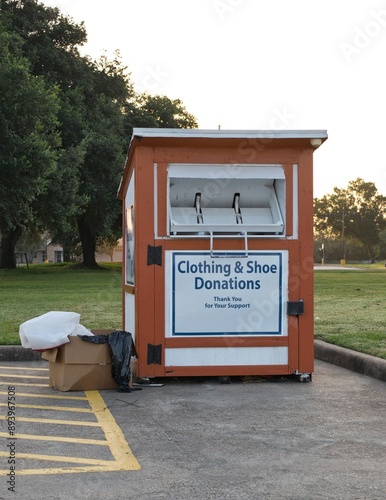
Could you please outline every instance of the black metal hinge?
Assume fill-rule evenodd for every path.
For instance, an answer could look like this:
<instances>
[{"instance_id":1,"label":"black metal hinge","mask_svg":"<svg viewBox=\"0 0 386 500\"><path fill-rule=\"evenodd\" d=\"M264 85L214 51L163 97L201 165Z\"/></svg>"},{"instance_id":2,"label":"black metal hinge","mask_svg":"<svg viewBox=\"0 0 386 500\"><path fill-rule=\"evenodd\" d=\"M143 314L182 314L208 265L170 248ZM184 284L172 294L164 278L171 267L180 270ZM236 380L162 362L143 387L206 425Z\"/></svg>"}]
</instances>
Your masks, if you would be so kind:
<instances>
[{"instance_id":1,"label":"black metal hinge","mask_svg":"<svg viewBox=\"0 0 386 500\"><path fill-rule=\"evenodd\" d=\"M304 314L304 302L302 299L298 301L289 301L287 307L287 314L289 315L293 315L298 316Z\"/></svg>"},{"instance_id":2,"label":"black metal hinge","mask_svg":"<svg viewBox=\"0 0 386 500\"><path fill-rule=\"evenodd\" d=\"M156 345L148 344L147 361L148 365L152 364L156 364L161 365L162 355L162 344Z\"/></svg>"},{"instance_id":3,"label":"black metal hinge","mask_svg":"<svg viewBox=\"0 0 386 500\"><path fill-rule=\"evenodd\" d=\"M154 246L148 245L147 256L147 264L148 266L153 265L157 265L162 266L162 246Z\"/></svg>"}]
</instances>

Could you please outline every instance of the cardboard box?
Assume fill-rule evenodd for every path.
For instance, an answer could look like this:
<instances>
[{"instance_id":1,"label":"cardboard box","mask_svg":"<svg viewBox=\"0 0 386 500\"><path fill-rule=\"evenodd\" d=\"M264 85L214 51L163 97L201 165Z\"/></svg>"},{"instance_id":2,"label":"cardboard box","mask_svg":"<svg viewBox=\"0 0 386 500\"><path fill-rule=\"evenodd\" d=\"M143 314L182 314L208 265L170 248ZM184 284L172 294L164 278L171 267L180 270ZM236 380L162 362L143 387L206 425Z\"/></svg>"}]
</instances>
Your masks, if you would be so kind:
<instances>
[{"instance_id":1,"label":"cardboard box","mask_svg":"<svg viewBox=\"0 0 386 500\"><path fill-rule=\"evenodd\" d=\"M111 372L111 357L108 343L104 344L96 344L85 341L76 336L69 336L70 342L63 345L57 348L46 351L42 353L42 358L49 361L49 385L60 391L92 390L109 389L117 389L117 384L112 377ZM94 330L93 334L107 334L112 333L112 330Z\"/></svg>"}]
</instances>

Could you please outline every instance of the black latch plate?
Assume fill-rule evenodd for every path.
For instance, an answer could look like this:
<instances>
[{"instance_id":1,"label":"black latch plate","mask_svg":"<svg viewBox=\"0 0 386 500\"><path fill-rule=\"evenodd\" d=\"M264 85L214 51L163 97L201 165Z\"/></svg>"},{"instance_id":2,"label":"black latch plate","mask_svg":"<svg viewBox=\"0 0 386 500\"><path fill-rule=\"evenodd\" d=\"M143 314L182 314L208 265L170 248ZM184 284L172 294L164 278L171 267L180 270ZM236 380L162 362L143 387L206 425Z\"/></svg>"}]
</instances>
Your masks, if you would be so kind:
<instances>
[{"instance_id":1,"label":"black latch plate","mask_svg":"<svg viewBox=\"0 0 386 500\"><path fill-rule=\"evenodd\" d=\"M156 364L161 365L162 357L162 344L156 345L148 344L147 361L148 365L152 364Z\"/></svg>"},{"instance_id":2,"label":"black latch plate","mask_svg":"<svg viewBox=\"0 0 386 500\"><path fill-rule=\"evenodd\" d=\"M147 264L148 266L153 265L157 265L162 266L162 246L154 246L148 245L147 256Z\"/></svg>"},{"instance_id":3,"label":"black latch plate","mask_svg":"<svg viewBox=\"0 0 386 500\"><path fill-rule=\"evenodd\" d=\"M298 301L288 301L287 312L288 315L292 315L296 316L304 314L304 303L303 299Z\"/></svg>"}]
</instances>

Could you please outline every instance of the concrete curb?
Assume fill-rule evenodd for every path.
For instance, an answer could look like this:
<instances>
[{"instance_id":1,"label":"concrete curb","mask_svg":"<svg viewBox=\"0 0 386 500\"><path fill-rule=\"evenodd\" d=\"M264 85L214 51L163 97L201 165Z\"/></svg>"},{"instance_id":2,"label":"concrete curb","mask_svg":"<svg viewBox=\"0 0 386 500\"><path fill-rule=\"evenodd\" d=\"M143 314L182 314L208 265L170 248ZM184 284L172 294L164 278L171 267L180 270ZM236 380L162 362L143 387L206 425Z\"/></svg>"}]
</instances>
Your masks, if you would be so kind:
<instances>
[{"instance_id":1,"label":"concrete curb","mask_svg":"<svg viewBox=\"0 0 386 500\"><path fill-rule=\"evenodd\" d=\"M315 358L368 376L378 379L382 381L386 381L386 360L348 349L344 348L318 340L315 340Z\"/></svg>"},{"instance_id":2,"label":"concrete curb","mask_svg":"<svg viewBox=\"0 0 386 500\"><path fill-rule=\"evenodd\" d=\"M386 381L386 360L344 348L315 339L315 358L350 370L359 373L378 379L382 381ZM20 346L0 346L0 361L42 361L40 353Z\"/></svg>"}]
</instances>

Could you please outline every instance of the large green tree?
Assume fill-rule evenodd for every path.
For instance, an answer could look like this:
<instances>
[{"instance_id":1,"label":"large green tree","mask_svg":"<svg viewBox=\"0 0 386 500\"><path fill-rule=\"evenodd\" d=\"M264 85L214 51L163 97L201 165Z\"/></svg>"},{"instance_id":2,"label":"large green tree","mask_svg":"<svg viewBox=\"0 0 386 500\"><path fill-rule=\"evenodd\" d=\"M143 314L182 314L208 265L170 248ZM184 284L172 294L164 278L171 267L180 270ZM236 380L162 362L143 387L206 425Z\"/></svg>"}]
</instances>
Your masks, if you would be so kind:
<instances>
[{"instance_id":1,"label":"large green tree","mask_svg":"<svg viewBox=\"0 0 386 500\"><path fill-rule=\"evenodd\" d=\"M15 267L14 254L15 246L25 227L32 223L34 216L34 207L37 197L47 190L50 178L56 170L60 140L57 115L59 104L57 88L47 85L43 78L32 75L29 63L21 54L22 42L17 35L9 34L0 22L0 227L2 240L1 267L10 268Z\"/></svg>"},{"instance_id":2,"label":"large green tree","mask_svg":"<svg viewBox=\"0 0 386 500\"><path fill-rule=\"evenodd\" d=\"M379 193L374 183L365 181L358 177L355 181L350 181L346 189L334 188L333 193L314 200L314 223L316 231L320 234L333 235L341 238L343 243L346 239L361 242L366 249L371 262L375 261L380 242L380 234L386 227L386 197Z\"/></svg>"},{"instance_id":3,"label":"large green tree","mask_svg":"<svg viewBox=\"0 0 386 500\"><path fill-rule=\"evenodd\" d=\"M58 86L60 91L59 127L62 140L62 148L58 161L59 167L45 191L37 198L34 224L49 229L56 240L73 240L75 227L78 232L78 239L82 243L84 263L89 266L95 266L95 248L98 240L110 237L116 231L111 224L119 218L119 205L115 195L123 162L124 142L122 109L131 92L131 84L117 56L111 60L104 56L98 63L80 55L78 48L86 41L86 32L83 24L76 24L57 9L47 7L35 0L0 0L2 11L7 19L9 28L24 39L23 51L30 62L33 73ZM38 206L46 208L39 213Z\"/></svg>"},{"instance_id":4,"label":"large green tree","mask_svg":"<svg viewBox=\"0 0 386 500\"><path fill-rule=\"evenodd\" d=\"M46 189L38 193L35 199L33 224L49 230L56 241L64 243L71 240L73 245L75 231L82 246L84 265L95 266L95 249L99 243L116 240L120 236L121 220L121 208L116 196L130 134L134 126L184 128L197 126L195 118L188 113L180 100L172 100L164 96L137 95L134 91L127 68L122 63L118 52L111 59L103 55L98 62L80 55L79 48L87 39L84 23L77 24L71 19L61 13L59 9L47 7L35 0L0 0L0 13L5 20L9 31L18 35L24 41L22 48L25 57L29 60L31 72L58 88L60 103L58 114L62 147L58 160L58 169L46 178Z\"/></svg>"},{"instance_id":5,"label":"large green tree","mask_svg":"<svg viewBox=\"0 0 386 500\"><path fill-rule=\"evenodd\" d=\"M19 236L24 226L33 231L49 229L59 234L65 234L70 228L69 220L76 212L83 197L79 193L79 177L78 172L84 157L84 148L79 140L72 143L68 139L68 135L76 136L78 132L83 130L84 122L74 110L79 103L78 96L72 96L74 84L82 73L83 68L79 63L80 57L77 47L86 41L86 34L83 24L77 25L57 9L47 7L34 0L0 0L0 14L5 28L11 38L20 40L19 49L26 61L32 78L46 83L47 87L55 88L57 92L57 101L55 109L58 119L55 127L51 127L51 133L55 132L61 134L62 146L57 152L57 168L52 168L44 178L44 189L36 189L29 206L29 216L27 224L21 219L17 232ZM21 198L17 197L13 203L16 218L19 208L23 211ZM34 189L33 183L29 188ZM11 171L11 175L17 172Z\"/></svg>"}]
</instances>

